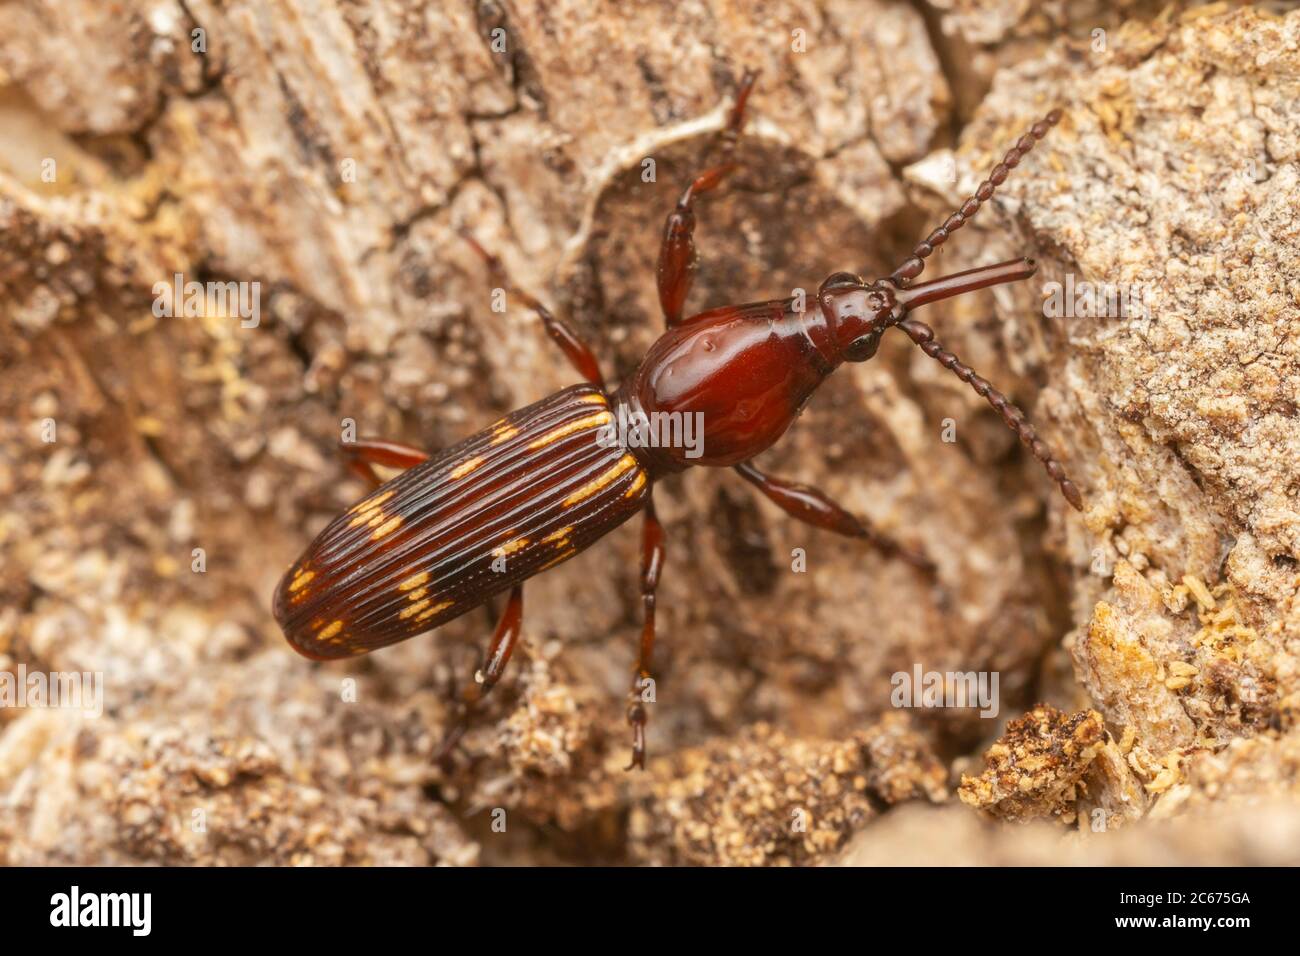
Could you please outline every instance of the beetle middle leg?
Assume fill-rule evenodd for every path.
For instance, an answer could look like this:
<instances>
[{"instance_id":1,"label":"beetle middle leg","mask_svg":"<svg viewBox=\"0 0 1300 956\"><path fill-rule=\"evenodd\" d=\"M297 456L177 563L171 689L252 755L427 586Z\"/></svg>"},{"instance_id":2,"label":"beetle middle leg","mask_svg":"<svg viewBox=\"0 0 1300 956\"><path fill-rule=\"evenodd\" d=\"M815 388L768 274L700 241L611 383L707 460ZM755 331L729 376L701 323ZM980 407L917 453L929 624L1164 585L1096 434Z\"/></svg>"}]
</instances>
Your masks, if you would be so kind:
<instances>
[{"instance_id":1,"label":"beetle middle leg","mask_svg":"<svg viewBox=\"0 0 1300 956\"><path fill-rule=\"evenodd\" d=\"M404 469L420 464L429 457L429 453L408 444L376 439L362 439L355 441L340 441L339 447L350 470L374 488L383 483L373 469L374 465Z\"/></svg>"},{"instance_id":2,"label":"beetle middle leg","mask_svg":"<svg viewBox=\"0 0 1300 956\"><path fill-rule=\"evenodd\" d=\"M761 471L749 461L734 466L735 471L761 491L770 500L794 518L822 529L846 536L864 539L887 557L896 557L932 575L935 570L933 562L921 552L901 544L876 530L815 488L775 478Z\"/></svg>"},{"instance_id":3,"label":"beetle middle leg","mask_svg":"<svg viewBox=\"0 0 1300 956\"><path fill-rule=\"evenodd\" d=\"M744 121L745 107L757 75L754 71L747 70L741 79L728 124L721 133L723 152L728 161L708 169L693 180L665 221L657 268L658 292L667 327L673 327L681 321L684 304L698 267L698 256L693 237L695 226L694 201L697 196L713 190L738 164L729 158L734 152Z\"/></svg>"},{"instance_id":4,"label":"beetle middle leg","mask_svg":"<svg viewBox=\"0 0 1300 956\"><path fill-rule=\"evenodd\" d=\"M647 494L644 512L643 546L641 583L643 607L643 625L637 662L634 673L627 715L633 738L631 763L625 769L644 769L646 752L645 731L648 716L646 706L653 696L648 699L646 695L653 687L651 675L656 632L655 619L657 586L664 559L663 530L654 511L652 492Z\"/></svg>"},{"instance_id":5,"label":"beetle middle leg","mask_svg":"<svg viewBox=\"0 0 1300 956\"><path fill-rule=\"evenodd\" d=\"M456 695L459 703L459 713L455 723L444 738L435 758L436 763L445 761L465 733L473 712L499 681L511 657L521 632L523 604L522 597L522 583L517 583L512 589L506 606L499 619L483 665L475 674L473 679Z\"/></svg>"},{"instance_id":6,"label":"beetle middle leg","mask_svg":"<svg viewBox=\"0 0 1300 956\"><path fill-rule=\"evenodd\" d=\"M555 315L535 298L512 282L499 258L485 249L470 233L462 231L462 236L486 263L492 281L515 296L539 316L549 337L558 345L580 376L603 391L605 384L598 362L589 346L569 324Z\"/></svg>"}]
</instances>

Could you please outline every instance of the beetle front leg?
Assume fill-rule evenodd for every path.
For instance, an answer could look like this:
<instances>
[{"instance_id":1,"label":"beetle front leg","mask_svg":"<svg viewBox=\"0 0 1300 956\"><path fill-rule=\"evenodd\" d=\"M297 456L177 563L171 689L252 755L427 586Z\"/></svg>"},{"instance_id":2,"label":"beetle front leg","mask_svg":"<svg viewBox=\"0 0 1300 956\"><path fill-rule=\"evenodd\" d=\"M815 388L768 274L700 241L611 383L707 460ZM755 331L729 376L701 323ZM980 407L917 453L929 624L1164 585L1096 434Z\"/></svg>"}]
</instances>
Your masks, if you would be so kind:
<instances>
[{"instance_id":1,"label":"beetle front leg","mask_svg":"<svg viewBox=\"0 0 1300 956\"><path fill-rule=\"evenodd\" d=\"M651 673L656 633L655 619L657 586L664 559L663 530L654 511L652 491L647 494L644 516L641 584L643 607L643 621L638 660L635 668L627 715L633 738L631 763L624 769L644 769L646 752L645 729L648 715L646 709L646 691L653 688Z\"/></svg>"},{"instance_id":2,"label":"beetle front leg","mask_svg":"<svg viewBox=\"0 0 1300 956\"><path fill-rule=\"evenodd\" d=\"M499 619L483 665L457 696L460 705L457 720L444 739L435 758L435 762L444 762L465 733L472 713L497 684L503 674L519 638L522 624L522 582L513 586L505 609Z\"/></svg>"},{"instance_id":3,"label":"beetle front leg","mask_svg":"<svg viewBox=\"0 0 1300 956\"><path fill-rule=\"evenodd\" d=\"M737 473L764 493L766 497L794 518L822 529L846 536L865 539L884 555L901 559L923 571L933 574L935 569L932 561L920 551L904 546L866 524L820 491L809 486L777 479L761 471L748 461L734 466Z\"/></svg>"},{"instance_id":4,"label":"beetle front leg","mask_svg":"<svg viewBox=\"0 0 1300 956\"><path fill-rule=\"evenodd\" d=\"M350 470L374 488L383 483L374 471L372 465L404 469L420 464L429 457L429 453L408 444L376 439L363 439L355 441L340 441L339 447Z\"/></svg>"},{"instance_id":5,"label":"beetle front leg","mask_svg":"<svg viewBox=\"0 0 1300 956\"><path fill-rule=\"evenodd\" d=\"M484 260L488 267L491 280L517 297L539 316L549 337L558 345L580 376L603 391L605 384L598 362L590 348L569 324L555 315L530 294L513 284L499 258L488 251L468 232L462 232L462 236Z\"/></svg>"},{"instance_id":6,"label":"beetle front leg","mask_svg":"<svg viewBox=\"0 0 1300 956\"><path fill-rule=\"evenodd\" d=\"M698 266L698 256L693 237L695 226L694 201L697 196L713 190L737 166L729 158L734 151L744 122L745 107L757 74L747 70L741 79L733 109L728 124L721 133L724 154L729 161L704 171L689 185L666 220L659 255L657 271L658 292L667 327L673 327L681 321L684 304Z\"/></svg>"}]
</instances>

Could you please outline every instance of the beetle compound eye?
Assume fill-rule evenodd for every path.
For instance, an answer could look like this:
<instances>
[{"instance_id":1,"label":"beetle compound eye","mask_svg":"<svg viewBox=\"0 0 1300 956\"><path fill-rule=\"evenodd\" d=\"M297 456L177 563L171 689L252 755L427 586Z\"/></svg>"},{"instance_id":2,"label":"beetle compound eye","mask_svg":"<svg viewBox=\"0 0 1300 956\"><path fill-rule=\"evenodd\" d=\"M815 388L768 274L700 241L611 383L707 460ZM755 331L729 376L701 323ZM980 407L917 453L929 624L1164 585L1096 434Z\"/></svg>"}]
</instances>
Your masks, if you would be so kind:
<instances>
[{"instance_id":1,"label":"beetle compound eye","mask_svg":"<svg viewBox=\"0 0 1300 956\"><path fill-rule=\"evenodd\" d=\"M860 287L864 284L861 277L847 272L837 272L830 275L822 284L820 288L821 292L837 289Z\"/></svg>"},{"instance_id":2,"label":"beetle compound eye","mask_svg":"<svg viewBox=\"0 0 1300 956\"><path fill-rule=\"evenodd\" d=\"M844 353L847 361L864 361L874 356L877 352L881 337L881 331L876 331L859 337L849 344Z\"/></svg>"}]
</instances>

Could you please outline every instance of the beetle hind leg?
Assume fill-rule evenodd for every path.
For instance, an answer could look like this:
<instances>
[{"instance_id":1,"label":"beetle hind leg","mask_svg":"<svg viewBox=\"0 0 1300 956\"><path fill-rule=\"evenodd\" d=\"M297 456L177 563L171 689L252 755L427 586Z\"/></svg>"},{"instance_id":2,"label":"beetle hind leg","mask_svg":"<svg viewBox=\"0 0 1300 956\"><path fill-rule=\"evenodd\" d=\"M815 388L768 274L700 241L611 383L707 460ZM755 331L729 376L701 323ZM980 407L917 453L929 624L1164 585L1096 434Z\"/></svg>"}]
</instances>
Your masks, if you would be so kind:
<instances>
[{"instance_id":1,"label":"beetle hind leg","mask_svg":"<svg viewBox=\"0 0 1300 956\"><path fill-rule=\"evenodd\" d=\"M378 439L361 439L356 441L340 441L339 448L349 470L373 487L377 487L383 483L373 469L374 465L404 469L417 465L428 459L429 453L410 445Z\"/></svg>"},{"instance_id":2,"label":"beetle hind leg","mask_svg":"<svg viewBox=\"0 0 1300 956\"><path fill-rule=\"evenodd\" d=\"M519 583L512 588L507 604L498 621L484 663L474 676L456 696L458 707L458 715L439 747L434 759L438 763L446 763L467 729L473 714L482 701L499 682L511 657L521 632L523 607L522 592L523 584Z\"/></svg>"},{"instance_id":3,"label":"beetle hind leg","mask_svg":"<svg viewBox=\"0 0 1300 956\"><path fill-rule=\"evenodd\" d=\"M625 770L645 769L646 741L645 730L648 717L646 705L655 700L655 685L651 675L656 633L655 615L657 587L664 559L663 530L655 514L652 498L648 493L644 513L643 546L641 581L643 612L643 623L638 656L629 697L627 719L632 731L632 758Z\"/></svg>"}]
</instances>

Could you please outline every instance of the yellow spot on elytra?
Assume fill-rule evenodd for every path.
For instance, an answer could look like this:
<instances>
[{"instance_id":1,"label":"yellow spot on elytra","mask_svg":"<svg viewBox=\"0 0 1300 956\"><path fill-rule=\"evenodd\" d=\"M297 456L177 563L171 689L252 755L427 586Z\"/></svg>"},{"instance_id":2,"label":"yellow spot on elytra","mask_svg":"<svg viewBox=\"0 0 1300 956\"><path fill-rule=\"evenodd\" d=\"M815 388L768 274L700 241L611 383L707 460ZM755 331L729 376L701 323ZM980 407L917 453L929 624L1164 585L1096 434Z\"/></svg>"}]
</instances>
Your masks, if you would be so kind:
<instances>
[{"instance_id":1,"label":"yellow spot on elytra","mask_svg":"<svg viewBox=\"0 0 1300 956\"><path fill-rule=\"evenodd\" d=\"M455 468L450 472L450 476L454 481L462 478L471 473L484 463L484 458L479 455L462 463Z\"/></svg>"},{"instance_id":2,"label":"yellow spot on elytra","mask_svg":"<svg viewBox=\"0 0 1300 956\"><path fill-rule=\"evenodd\" d=\"M343 630L344 624L343 620L335 620L322 630L320 630L316 636L317 640L328 640Z\"/></svg>"},{"instance_id":3,"label":"yellow spot on elytra","mask_svg":"<svg viewBox=\"0 0 1300 956\"><path fill-rule=\"evenodd\" d=\"M395 491L390 490L382 494L364 499L359 503L350 509L349 513L363 513L374 509L386 501L394 495Z\"/></svg>"},{"instance_id":4,"label":"yellow spot on elytra","mask_svg":"<svg viewBox=\"0 0 1300 956\"><path fill-rule=\"evenodd\" d=\"M430 604L429 599L424 599L406 608L399 614L399 618L403 620L412 617Z\"/></svg>"},{"instance_id":5,"label":"yellow spot on elytra","mask_svg":"<svg viewBox=\"0 0 1300 956\"><path fill-rule=\"evenodd\" d=\"M372 528L377 526L385 520L386 515L382 508L374 508L358 514L349 524L350 529L363 525L367 525Z\"/></svg>"},{"instance_id":6,"label":"yellow spot on elytra","mask_svg":"<svg viewBox=\"0 0 1300 956\"><path fill-rule=\"evenodd\" d=\"M430 578L430 572L424 571L410 577L399 584L399 590L406 591L420 587L428 582Z\"/></svg>"},{"instance_id":7,"label":"yellow spot on elytra","mask_svg":"<svg viewBox=\"0 0 1300 956\"><path fill-rule=\"evenodd\" d=\"M538 573L562 562L573 556L576 552L576 548L572 548L560 554L550 561L543 565L538 569Z\"/></svg>"},{"instance_id":8,"label":"yellow spot on elytra","mask_svg":"<svg viewBox=\"0 0 1300 956\"><path fill-rule=\"evenodd\" d=\"M562 553L540 567L538 571L542 571L568 558L576 552L576 548L569 547L569 535L573 530L573 526L566 526L548 535L542 539L542 543L553 543L556 549Z\"/></svg>"},{"instance_id":9,"label":"yellow spot on elytra","mask_svg":"<svg viewBox=\"0 0 1300 956\"><path fill-rule=\"evenodd\" d=\"M399 516L394 516L385 523L375 530L371 537L373 540L377 540L392 532L402 524L402 518Z\"/></svg>"},{"instance_id":10,"label":"yellow spot on elytra","mask_svg":"<svg viewBox=\"0 0 1300 956\"><path fill-rule=\"evenodd\" d=\"M428 587L423 587L407 595L409 601L417 601L425 597L428 591Z\"/></svg>"},{"instance_id":11,"label":"yellow spot on elytra","mask_svg":"<svg viewBox=\"0 0 1300 956\"><path fill-rule=\"evenodd\" d=\"M513 539L495 550L494 553L501 556L507 556L520 550L528 545L529 539L521 537Z\"/></svg>"},{"instance_id":12,"label":"yellow spot on elytra","mask_svg":"<svg viewBox=\"0 0 1300 956\"><path fill-rule=\"evenodd\" d=\"M631 454L625 454L616 464L604 473L570 495L562 503L564 507L569 507L582 501L594 494L630 470L636 467L636 462Z\"/></svg>"},{"instance_id":13,"label":"yellow spot on elytra","mask_svg":"<svg viewBox=\"0 0 1300 956\"><path fill-rule=\"evenodd\" d=\"M572 421L556 428L531 443L529 449L534 450L544 447L570 434L581 431L610 424L613 420L613 416L606 410L596 414Z\"/></svg>"},{"instance_id":14,"label":"yellow spot on elytra","mask_svg":"<svg viewBox=\"0 0 1300 956\"><path fill-rule=\"evenodd\" d=\"M491 445L497 445L514 437L519 433L516 427L509 425L503 421L495 428Z\"/></svg>"},{"instance_id":15,"label":"yellow spot on elytra","mask_svg":"<svg viewBox=\"0 0 1300 956\"><path fill-rule=\"evenodd\" d=\"M646 481L645 475L643 471L638 470L636 477L624 496L626 498L633 498L641 489L645 485Z\"/></svg>"},{"instance_id":16,"label":"yellow spot on elytra","mask_svg":"<svg viewBox=\"0 0 1300 956\"><path fill-rule=\"evenodd\" d=\"M447 600L436 605L420 614L416 619L417 622L422 622L434 616L454 604L453 600Z\"/></svg>"},{"instance_id":17,"label":"yellow spot on elytra","mask_svg":"<svg viewBox=\"0 0 1300 956\"><path fill-rule=\"evenodd\" d=\"M315 575L315 571L309 571L299 570L289 586L290 593L297 591L311 581Z\"/></svg>"},{"instance_id":18,"label":"yellow spot on elytra","mask_svg":"<svg viewBox=\"0 0 1300 956\"><path fill-rule=\"evenodd\" d=\"M581 397L579 401L583 403L592 404L607 405L607 401L604 395L599 393L593 393Z\"/></svg>"}]
</instances>

